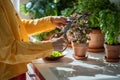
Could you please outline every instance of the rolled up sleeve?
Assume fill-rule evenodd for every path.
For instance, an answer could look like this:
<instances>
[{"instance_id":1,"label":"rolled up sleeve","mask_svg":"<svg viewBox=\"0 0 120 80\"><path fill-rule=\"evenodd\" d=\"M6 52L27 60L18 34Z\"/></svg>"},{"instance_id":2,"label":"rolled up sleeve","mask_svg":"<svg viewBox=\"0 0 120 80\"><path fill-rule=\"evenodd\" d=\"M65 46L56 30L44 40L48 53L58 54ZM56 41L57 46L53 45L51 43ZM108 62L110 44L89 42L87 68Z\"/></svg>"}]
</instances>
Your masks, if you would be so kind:
<instances>
[{"instance_id":1,"label":"rolled up sleeve","mask_svg":"<svg viewBox=\"0 0 120 80\"><path fill-rule=\"evenodd\" d=\"M29 35L34 34L45 32L48 32L55 29L56 28L55 25L52 24L51 20L51 16L46 16L48 17L45 17L38 19L29 20L23 19L22 22L25 27L26 30Z\"/></svg>"}]
</instances>

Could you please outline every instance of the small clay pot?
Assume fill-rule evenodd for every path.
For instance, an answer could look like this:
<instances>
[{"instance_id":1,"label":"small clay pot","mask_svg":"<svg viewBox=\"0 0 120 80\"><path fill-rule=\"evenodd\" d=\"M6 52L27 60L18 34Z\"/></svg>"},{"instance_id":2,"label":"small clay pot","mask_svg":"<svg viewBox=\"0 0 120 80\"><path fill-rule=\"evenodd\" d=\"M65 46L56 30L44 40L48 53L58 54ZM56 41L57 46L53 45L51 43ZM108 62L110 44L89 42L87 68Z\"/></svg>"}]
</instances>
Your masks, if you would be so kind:
<instances>
[{"instance_id":1,"label":"small clay pot","mask_svg":"<svg viewBox=\"0 0 120 80\"><path fill-rule=\"evenodd\" d=\"M83 60L87 59L86 50L87 52L88 44L87 43L77 44L79 43L70 42L72 43L72 47L74 51L73 57L78 60Z\"/></svg>"}]
</instances>

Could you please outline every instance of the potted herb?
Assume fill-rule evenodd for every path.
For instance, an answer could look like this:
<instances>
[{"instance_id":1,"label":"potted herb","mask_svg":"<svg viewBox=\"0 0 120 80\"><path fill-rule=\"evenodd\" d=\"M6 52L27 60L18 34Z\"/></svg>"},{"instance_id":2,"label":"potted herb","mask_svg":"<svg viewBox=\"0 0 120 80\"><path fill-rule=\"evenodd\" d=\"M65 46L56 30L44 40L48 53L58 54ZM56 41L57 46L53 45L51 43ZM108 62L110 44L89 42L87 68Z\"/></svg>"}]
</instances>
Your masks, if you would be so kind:
<instances>
[{"instance_id":1,"label":"potted herb","mask_svg":"<svg viewBox=\"0 0 120 80\"><path fill-rule=\"evenodd\" d=\"M83 13L85 14L78 14L75 18L75 19L71 25L70 29L68 30L70 31L68 31L71 36L72 45L74 52L74 58L80 60L87 59L86 53L88 45L87 41L88 43L88 39L89 41L90 39L88 35L91 31L92 30L88 27L89 21L88 23L88 18L89 14L87 13Z\"/></svg>"},{"instance_id":2,"label":"potted herb","mask_svg":"<svg viewBox=\"0 0 120 80\"><path fill-rule=\"evenodd\" d=\"M119 18L120 14L120 11L116 8L113 10L109 10L111 9L106 10L102 10L100 13L100 26L101 30L105 33L105 44L104 42L105 51L106 55L105 53L105 60L109 62L118 62L120 60L119 56L120 52L120 44L118 40L118 38L120 34L120 16Z\"/></svg>"},{"instance_id":3,"label":"potted herb","mask_svg":"<svg viewBox=\"0 0 120 80\"><path fill-rule=\"evenodd\" d=\"M90 21L89 26L92 30L92 31L89 35L91 39L89 42L89 46L88 51L91 52L103 52L104 50L103 43L104 45L104 33L101 32L100 28L99 17L100 19L99 14L99 13L101 10L108 9L114 9L114 7L112 3L108 0L79 0L78 3L77 5L76 3L77 7L76 5L76 10L74 11L78 11L82 13L87 12L91 13L93 15L89 16L89 23Z\"/></svg>"}]
</instances>

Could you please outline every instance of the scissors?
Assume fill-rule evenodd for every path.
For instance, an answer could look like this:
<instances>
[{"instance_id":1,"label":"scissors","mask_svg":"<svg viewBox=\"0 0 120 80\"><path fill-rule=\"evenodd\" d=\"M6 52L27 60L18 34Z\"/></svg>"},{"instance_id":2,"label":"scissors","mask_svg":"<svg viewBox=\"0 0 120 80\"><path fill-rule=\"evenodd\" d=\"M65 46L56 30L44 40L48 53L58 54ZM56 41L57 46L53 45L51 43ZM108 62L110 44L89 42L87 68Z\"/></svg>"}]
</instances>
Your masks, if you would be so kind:
<instances>
[{"instance_id":1,"label":"scissors","mask_svg":"<svg viewBox=\"0 0 120 80\"><path fill-rule=\"evenodd\" d=\"M52 39L53 37L54 39L57 34L60 38L62 35L65 39L66 41L66 45L65 48L61 51L62 53L65 49L66 51L66 49L68 46L69 42L66 34L68 30L69 30L71 25L75 19L76 15L77 14L73 14L68 20L66 26L63 30L64 31L58 32L60 33L55 34L50 38Z\"/></svg>"}]
</instances>

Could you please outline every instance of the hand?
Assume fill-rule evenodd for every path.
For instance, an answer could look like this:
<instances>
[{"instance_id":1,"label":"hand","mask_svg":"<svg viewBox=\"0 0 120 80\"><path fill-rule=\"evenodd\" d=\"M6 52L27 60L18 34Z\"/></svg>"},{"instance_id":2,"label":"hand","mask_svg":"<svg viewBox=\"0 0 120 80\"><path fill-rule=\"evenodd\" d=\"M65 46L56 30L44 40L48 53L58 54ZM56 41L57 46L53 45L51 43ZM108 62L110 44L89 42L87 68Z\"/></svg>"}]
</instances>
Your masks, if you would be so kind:
<instances>
[{"instance_id":1,"label":"hand","mask_svg":"<svg viewBox=\"0 0 120 80\"><path fill-rule=\"evenodd\" d=\"M52 44L54 49L54 51L63 51L64 47L66 43L67 42L63 39L65 38L60 37L62 38L54 38L56 39L52 40Z\"/></svg>"},{"instance_id":2,"label":"hand","mask_svg":"<svg viewBox=\"0 0 120 80\"><path fill-rule=\"evenodd\" d=\"M67 18L66 18L62 16L52 16L51 19L51 21L56 27L61 28L65 26L67 21Z\"/></svg>"}]
</instances>

